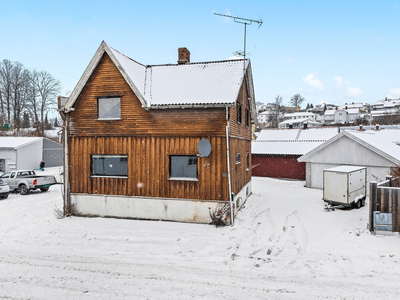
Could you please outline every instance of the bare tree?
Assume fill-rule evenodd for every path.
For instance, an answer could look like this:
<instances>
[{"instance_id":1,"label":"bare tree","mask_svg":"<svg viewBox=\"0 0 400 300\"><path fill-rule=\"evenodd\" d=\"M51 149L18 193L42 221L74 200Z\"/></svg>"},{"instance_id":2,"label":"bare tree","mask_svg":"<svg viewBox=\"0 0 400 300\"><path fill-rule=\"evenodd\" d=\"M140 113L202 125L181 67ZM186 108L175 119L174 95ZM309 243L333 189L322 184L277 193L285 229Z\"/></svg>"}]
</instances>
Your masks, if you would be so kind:
<instances>
[{"instance_id":1,"label":"bare tree","mask_svg":"<svg viewBox=\"0 0 400 300\"><path fill-rule=\"evenodd\" d=\"M282 97L278 94L275 98L274 106L272 111L268 118L268 122L270 123L270 127L277 128L278 128L279 124L283 120Z\"/></svg>"},{"instance_id":2,"label":"bare tree","mask_svg":"<svg viewBox=\"0 0 400 300\"><path fill-rule=\"evenodd\" d=\"M21 116L23 111L25 107L26 100L28 95L29 73L23 66L20 62L14 62L12 70L11 82L12 98L13 118L14 128L19 130L21 126Z\"/></svg>"},{"instance_id":3,"label":"bare tree","mask_svg":"<svg viewBox=\"0 0 400 300\"><path fill-rule=\"evenodd\" d=\"M300 108L302 103L303 103L305 99L299 94L295 94L292 98L291 96L290 104L295 107L298 108L296 107Z\"/></svg>"},{"instance_id":4,"label":"bare tree","mask_svg":"<svg viewBox=\"0 0 400 300\"><path fill-rule=\"evenodd\" d=\"M6 122L10 123L11 119L12 85L12 73L13 65L11 61L4 59L0 64L0 88L1 114L6 117Z\"/></svg>"},{"instance_id":5,"label":"bare tree","mask_svg":"<svg viewBox=\"0 0 400 300\"><path fill-rule=\"evenodd\" d=\"M44 136L44 122L46 114L50 109L56 109L56 100L61 88L61 84L59 80L55 79L49 72L45 71L39 71L33 70L30 75L30 85L29 108L30 115L33 122L37 130L38 135Z\"/></svg>"}]
</instances>

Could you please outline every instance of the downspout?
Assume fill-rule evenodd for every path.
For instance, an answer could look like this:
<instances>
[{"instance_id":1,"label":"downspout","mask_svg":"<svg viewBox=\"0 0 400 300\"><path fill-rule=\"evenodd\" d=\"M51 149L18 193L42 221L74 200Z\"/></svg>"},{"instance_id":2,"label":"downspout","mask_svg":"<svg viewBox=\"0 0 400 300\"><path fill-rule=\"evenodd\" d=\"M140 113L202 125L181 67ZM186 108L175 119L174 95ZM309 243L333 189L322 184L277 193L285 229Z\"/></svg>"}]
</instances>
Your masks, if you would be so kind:
<instances>
[{"instance_id":1,"label":"downspout","mask_svg":"<svg viewBox=\"0 0 400 300\"><path fill-rule=\"evenodd\" d=\"M229 200L231 216L231 226L235 225L234 224L233 207L233 202L231 198L232 196L231 178L230 169L230 160L229 141L229 133L230 127L229 116L228 107L226 107L226 118L227 122L226 129L226 133L227 153L227 160L228 174L228 178L229 196Z\"/></svg>"}]
</instances>

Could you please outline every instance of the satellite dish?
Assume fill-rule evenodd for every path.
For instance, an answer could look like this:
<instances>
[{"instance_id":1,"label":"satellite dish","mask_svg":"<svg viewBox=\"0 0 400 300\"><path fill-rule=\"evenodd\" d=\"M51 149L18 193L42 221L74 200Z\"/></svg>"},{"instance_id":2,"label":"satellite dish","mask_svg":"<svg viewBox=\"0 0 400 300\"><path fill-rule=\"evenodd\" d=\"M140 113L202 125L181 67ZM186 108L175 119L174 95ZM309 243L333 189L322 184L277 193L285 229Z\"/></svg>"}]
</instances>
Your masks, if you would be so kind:
<instances>
[{"instance_id":1,"label":"satellite dish","mask_svg":"<svg viewBox=\"0 0 400 300\"><path fill-rule=\"evenodd\" d=\"M211 151L211 146L210 142L206 139L201 139L198 144L198 149L200 156L204 157L208 157L210 155Z\"/></svg>"}]
</instances>

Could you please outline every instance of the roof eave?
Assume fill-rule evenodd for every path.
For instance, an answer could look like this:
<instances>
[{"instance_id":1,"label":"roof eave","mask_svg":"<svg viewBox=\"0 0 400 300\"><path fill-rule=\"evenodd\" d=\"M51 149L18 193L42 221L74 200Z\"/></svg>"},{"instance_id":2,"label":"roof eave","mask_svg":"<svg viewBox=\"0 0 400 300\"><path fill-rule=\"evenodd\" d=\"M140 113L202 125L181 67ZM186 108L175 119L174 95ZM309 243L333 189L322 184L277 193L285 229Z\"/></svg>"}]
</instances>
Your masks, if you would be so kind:
<instances>
[{"instance_id":1,"label":"roof eave","mask_svg":"<svg viewBox=\"0 0 400 300\"><path fill-rule=\"evenodd\" d=\"M217 103L211 104L213 103L207 104L209 103L189 104L178 104L160 105L153 105L153 104L147 109L177 109L196 108L218 108L233 107L235 106L235 102L233 103Z\"/></svg>"}]
</instances>

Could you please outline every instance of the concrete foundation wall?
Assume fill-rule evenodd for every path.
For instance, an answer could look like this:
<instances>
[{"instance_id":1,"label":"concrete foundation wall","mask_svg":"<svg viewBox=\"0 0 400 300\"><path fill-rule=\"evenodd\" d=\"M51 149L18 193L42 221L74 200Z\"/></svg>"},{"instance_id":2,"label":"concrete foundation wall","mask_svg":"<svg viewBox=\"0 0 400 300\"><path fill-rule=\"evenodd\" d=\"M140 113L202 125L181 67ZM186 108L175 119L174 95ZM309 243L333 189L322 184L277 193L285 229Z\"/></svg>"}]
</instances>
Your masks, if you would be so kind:
<instances>
[{"instance_id":1,"label":"concrete foundation wall","mask_svg":"<svg viewBox=\"0 0 400 300\"><path fill-rule=\"evenodd\" d=\"M141 219L160 220L201 223L211 223L212 221L210 217L209 210L214 210L219 205L223 205L227 203L223 201L201 201L181 199L170 199L150 198L121 196L99 195L77 194L71 194L71 204L74 204L79 215L88 216L112 217ZM251 193L251 181L234 197L235 211L242 206L247 198Z\"/></svg>"}]
</instances>

